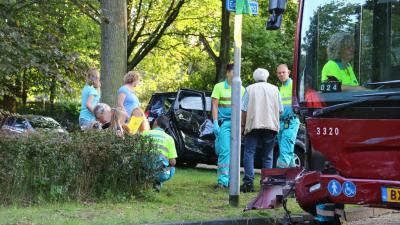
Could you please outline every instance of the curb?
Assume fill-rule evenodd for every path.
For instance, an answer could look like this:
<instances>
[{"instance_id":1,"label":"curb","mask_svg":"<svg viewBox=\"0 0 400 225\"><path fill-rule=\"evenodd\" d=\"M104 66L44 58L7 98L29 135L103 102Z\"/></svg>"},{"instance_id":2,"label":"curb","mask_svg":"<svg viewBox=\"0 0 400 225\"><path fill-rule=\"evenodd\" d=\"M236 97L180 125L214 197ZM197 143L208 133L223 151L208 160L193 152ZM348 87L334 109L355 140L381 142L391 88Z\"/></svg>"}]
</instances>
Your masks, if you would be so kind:
<instances>
[{"instance_id":1,"label":"curb","mask_svg":"<svg viewBox=\"0 0 400 225\"><path fill-rule=\"evenodd\" d=\"M144 225L275 225L282 221L282 218L260 217L251 217L247 218L239 218L225 219L205 221L189 222L174 222L170 223L148 224L141 224ZM346 222L352 222L362 220L366 218L377 217L395 212L400 212L395 210L389 209L372 208L364 207L354 208L346 210ZM308 214L292 214L292 222L303 223L311 220L314 218Z\"/></svg>"},{"instance_id":2,"label":"curb","mask_svg":"<svg viewBox=\"0 0 400 225\"><path fill-rule=\"evenodd\" d=\"M208 221L188 222L178 222L168 223L156 224L159 225L272 225L276 224L275 220L273 218L257 217L252 217L248 218L243 218L225 219ZM154 224L142 224L145 225L156 225Z\"/></svg>"}]
</instances>

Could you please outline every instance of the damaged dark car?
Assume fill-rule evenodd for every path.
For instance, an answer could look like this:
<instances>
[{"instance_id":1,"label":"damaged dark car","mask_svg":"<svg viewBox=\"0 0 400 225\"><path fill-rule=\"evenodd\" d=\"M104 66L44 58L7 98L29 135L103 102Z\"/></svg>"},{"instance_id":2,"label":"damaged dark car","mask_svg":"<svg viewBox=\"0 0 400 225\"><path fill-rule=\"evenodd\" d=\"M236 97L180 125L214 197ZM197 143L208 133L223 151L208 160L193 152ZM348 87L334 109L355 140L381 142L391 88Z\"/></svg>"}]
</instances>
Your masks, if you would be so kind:
<instances>
[{"instance_id":1,"label":"damaged dark car","mask_svg":"<svg viewBox=\"0 0 400 225\"><path fill-rule=\"evenodd\" d=\"M59 133L59 134L68 132L63 128L61 126L57 121L50 117L43 116L37 115L14 115L6 118L1 126L1 129L14 133L18 134L30 132L46 132Z\"/></svg>"},{"instance_id":2,"label":"damaged dark car","mask_svg":"<svg viewBox=\"0 0 400 225\"><path fill-rule=\"evenodd\" d=\"M159 115L167 115L170 119L170 125L166 132L174 138L179 159L179 164L184 166L193 167L199 163L208 164L217 164L217 157L214 148L214 143L215 137L212 131L213 124L211 117L211 92L198 91L189 89L181 89L177 92L173 92L157 93L153 94L147 107L145 113L151 125ZM296 166L304 166L304 161L305 151L304 138L305 134L304 127L300 126L295 145L295 160ZM261 168L261 157L258 150L255 157L255 167ZM279 152L277 141L274 150L274 166ZM242 142L242 154L243 152L243 140Z\"/></svg>"}]
</instances>

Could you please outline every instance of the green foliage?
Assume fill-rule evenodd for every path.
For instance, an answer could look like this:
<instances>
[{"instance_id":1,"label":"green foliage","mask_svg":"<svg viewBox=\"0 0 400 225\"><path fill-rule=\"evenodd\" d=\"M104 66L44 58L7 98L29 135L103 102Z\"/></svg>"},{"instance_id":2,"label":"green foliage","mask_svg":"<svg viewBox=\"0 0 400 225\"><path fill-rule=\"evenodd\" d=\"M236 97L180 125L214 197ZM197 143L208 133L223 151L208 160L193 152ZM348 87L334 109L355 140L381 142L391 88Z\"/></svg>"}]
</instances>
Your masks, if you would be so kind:
<instances>
[{"instance_id":1,"label":"green foliage","mask_svg":"<svg viewBox=\"0 0 400 225\"><path fill-rule=\"evenodd\" d=\"M218 52L220 46L219 41L220 32L221 1L200 0L182 7L179 16L159 42L155 49L139 64L138 69L146 72L143 81L143 86L139 88L140 99L148 99L154 91L175 91L181 87L211 91L216 77L215 63L209 56L198 37L200 33L205 36L213 52ZM269 83L279 84L276 74L276 67L283 62L292 67L294 44L295 26L298 4L289 2L287 11L284 16L284 20L282 28L276 31L267 31L264 27L269 15L265 14L269 6L263 2L260 9L260 16L245 16L243 20L242 73L243 86L253 83L252 74L255 69L261 67L268 69L270 73ZM231 19L231 27L233 27L233 13ZM233 29L231 29L231 41L233 38ZM233 60L233 47L230 53Z\"/></svg>"},{"instance_id":2,"label":"green foliage","mask_svg":"<svg viewBox=\"0 0 400 225\"><path fill-rule=\"evenodd\" d=\"M243 26L242 37L243 41L242 50L242 71L241 75L244 87L254 82L252 75L254 70L260 67L267 69L270 73L268 82L275 84L280 83L276 76L276 69L278 65L283 63L288 64L290 70L292 65L294 52L294 39L296 24L295 25L298 5L289 0L287 12L284 15L284 21L281 29L274 31L266 30L265 25L267 17L260 16L256 17L252 16L245 16L243 19Z\"/></svg>"},{"instance_id":3,"label":"green foliage","mask_svg":"<svg viewBox=\"0 0 400 225\"><path fill-rule=\"evenodd\" d=\"M177 91L180 87L191 88L199 90L211 90L213 86L213 82L215 77L215 70L211 60L210 60L206 54L196 47L187 47L187 51L192 51L185 56L175 52L165 51L156 49L142 61L138 67L142 73L143 77L142 85L136 89L142 103L145 104L150 100L151 95L155 92L170 92Z\"/></svg>"},{"instance_id":4,"label":"green foliage","mask_svg":"<svg viewBox=\"0 0 400 225\"><path fill-rule=\"evenodd\" d=\"M306 32L306 36L303 41L305 45L311 45L314 40L313 40L318 32L318 41L320 45L326 47L329 39L334 34L338 32L354 32L356 20L354 19L357 15L355 10L358 5L347 1L340 0L342 1L333 1L330 3L319 3L318 7L316 12L312 15L306 15L310 16L310 29Z\"/></svg>"},{"instance_id":5,"label":"green foliage","mask_svg":"<svg viewBox=\"0 0 400 225\"><path fill-rule=\"evenodd\" d=\"M79 10L67 1L19 1L8 4L0 4L0 36L3 41L0 44L2 51L0 58L0 95L12 96L15 100L25 102L29 95L41 95L53 102L57 98L76 98L75 91L83 79L83 74L89 66L97 65L98 51L100 38L99 27L82 14Z\"/></svg>"},{"instance_id":6,"label":"green foliage","mask_svg":"<svg viewBox=\"0 0 400 225\"><path fill-rule=\"evenodd\" d=\"M195 56L196 55L192 56L193 61L191 63L189 68L190 74L188 74L188 80L182 85L185 87L194 89L198 90L211 91L214 85L215 77L216 77L215 66L213 66L213 63L210 58L207 58L201 55Z\"/></svg>"},{"instance_id":7,"label":"green foliage","mask_svg":"<svg viewBox=\"0 0 400 225\"><path fill-rule=\"evenodd\" d=\"M127 1L128 11L128 19L127 23L128 33L128 45L127 49L128 59L128 69L134 69L142 60L145 57L149 54L168 30L179 14L183 6L189 2L185 0L169 1L171 0L160 0L156 1L150 0L130 0Z\"/></svg>"},{"instance_id":8,"label":"green foliage","mask_svg":"<svg viewBox=\"0 0 400 225\"><path fill-rule=\"evenodd\" d=\"M117 137L111 132L76 132L69 135L63 136L52 134L16 136L2 133L0 140L0 204L8 204L12 203L29 204L50 201L89 200L110 199L121 201L128 199L132 196L142 196L146 194L145 190L151 187L155 175L158 169L154 165L157 155L155 148L149 140L139 136L126 136L122 139Z\"/></svg>"},{"instance_id":9,"label":"green foliage","mask_svg":"<svg viewBox=\"0 0 400 225\"><path fill-rule=\"evenodd\" d=\"M211 90L215 77L215 66L212 60L203 49L198 36L202 34L207 37L210 43L215 49L219 48L218 43L218 36L220 32L221 1L209 0L197 0L184 4L181 9L178 16L162 37L155 48L142 60L136 68L143 72L143 85L137 89L142 103L147 103L153 92L177 91L180 87L191 88L202 90ZM164 14L165 6L161 5L152 7L152 14L161 9L158 17L154 13L155 19ZM149 30L154 24L152 26L148 25Z\"/></svg>"},{"instance_id":10,"label":"green foliage","mask_svg":"<svg viewBox=\"0 0 400 225\"><path fill-rule=\"evenodd\" d=\"M85 0L31 1L8 1L8 4L0 4L0 29L0 48L3 52L0 56L0 99L6 103L6 96L12 96L21 104L33 98L54 102L60 100L78 100L83 83L83 72L90 66L99 66L100 28L97 22L102 18L98 0ZM136 65L134 69L141 71L143 75L143 84L136 90L142 103L146 104L153 92L174 91L182 87L211 91L214 84L216 75L215 62L210 56L199 39L200 35L204 36L212 51L217 57L220 47L221 21L221 0L207 0L186 1L181 7L179 1L128 0L128 48L130 65ZM289 0L288 9L284 16L283 28L278 31L266 31L264 26L267 19L268 1L260 1L260 16L245 16L243 22L242 77L244 86L252 82L252 72L258 67L263 67L271 71L270 82L277 83L275 68L280 63L286 63L290 66L293 59L293 50L297 4ZM70 121L76 121L77 117L62 116L58 119L59 109L50 112L32 113L50 116L57 120L64 126L69 126L60 119L66 118ZM174 19L173 12L180 12L170 25L167 18ZM233 29L232 19L234 14L231 14L231 33ZM233 60L233 47L229 51ZM233 43L233 34L230 39Z\"/></svg>"},{"instance_id":11,"label":"green foliage","mask_svg":"<svg viewBox=\"0 0 400 225\"><path fill-rule=\"evenodd\" d=\"M61 101L57 102L52 106L48 103L46 104L42 102L29 102L24 106L19 107L16 111L20 114L26 114L39 115L51 117L60 123L61 126L66 127L68 131L75 131L80 129L79 126L78 121L80 110L81 105L77 102L71 101Z\"/></svg>"}]
</instances>

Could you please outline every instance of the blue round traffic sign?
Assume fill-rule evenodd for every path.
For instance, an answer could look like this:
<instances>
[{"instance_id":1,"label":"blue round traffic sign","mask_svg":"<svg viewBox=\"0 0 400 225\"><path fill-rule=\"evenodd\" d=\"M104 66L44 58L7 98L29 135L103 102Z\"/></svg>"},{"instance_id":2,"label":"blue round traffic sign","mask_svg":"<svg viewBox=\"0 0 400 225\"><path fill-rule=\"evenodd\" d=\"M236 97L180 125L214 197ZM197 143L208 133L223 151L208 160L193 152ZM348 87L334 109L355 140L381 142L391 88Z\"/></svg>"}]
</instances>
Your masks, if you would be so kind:
<instances>
[{"instance_id":1,"label":"blue round traffic sign","mask_svg":"<svg viewBox=\"0 0 400 225\"><path fill-rule=\"evenodd\" d=\"M342 186L341 185L339 181L338 183L338 181L334 179L332 180L328 183L328 190L330 194L331 195L337 197L335 196L339 196L342 190Z\"/></svg>"},{"instance_id":2,"label":"blue round traffic sign","mask_svg":"<svg viewBox=\"0 0 400 225\"><path fill-rule=\"evenodd\" d=\"M356 186L353 182L349 181L345 181L342 186L342 191L344 195L350 198L354 197L356 194Z\"/></svg>"}]
</instances>

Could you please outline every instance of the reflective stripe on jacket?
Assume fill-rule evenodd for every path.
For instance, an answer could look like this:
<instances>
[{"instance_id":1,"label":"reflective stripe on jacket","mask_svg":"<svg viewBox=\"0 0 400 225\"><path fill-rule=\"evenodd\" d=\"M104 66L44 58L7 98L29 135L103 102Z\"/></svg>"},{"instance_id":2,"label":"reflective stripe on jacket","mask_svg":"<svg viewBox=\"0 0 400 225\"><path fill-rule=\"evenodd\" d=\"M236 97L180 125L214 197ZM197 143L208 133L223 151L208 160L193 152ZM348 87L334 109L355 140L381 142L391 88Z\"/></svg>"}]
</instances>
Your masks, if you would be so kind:
<instances>
[{"instance_id":1,"label":"reflective stripe on jacket","mask_svg":"<svg viewBox=\"0 0 400 225\"><path fill-rule=\"evenodd\" d=\"M289 118L295 116L295 115L292 109L292 91L293 83L291 78L287 78L289 79L283 84L279 88L282 100L282 102L284 109L283 113L281 116L282 119Z\"/></svg>"},{"instance_id":2,"label":"reflective stripe on jacket","mask_svg":"<svg viewBox=\"0 0 400 225\"><path fill-rule=\"evenodd\" d=\"M291 107L292 101L292 79L290 78L279 88L282 100L283 106L286 107Z\"/></svg>"},{"instance_id":3,"label":"reflective stripe on jacket","mask_svg":"<svg viewBox=\"0 0 400 225\"><path fill-rule=\"evenodd\" d=\"M176 151L174 139L169 135L159 128L157 128L147 131L145 131L141 134L144 136L148 136L153 138L154 143L157 147L157 150L163 155L167 158L170 159L177 158L177 153Z\"/></svg>"},{"instance_id":4,"label":"reflective stripe on jacket","mask_svg":"<svg viewBox=\"0 0 400 225\"><path fill-rule=\"evenodd\" d=\"M214 86L213 91L211 97L217 99L218 99L218 119L223 120L232 118L231 117L231 106L232 104L231 99L231 95L232 89L227 80L224 81L219 83L218 83ZM243 96L245 90L244 87L241 87L241 96Z\"/></svg>"}]
</instances>

